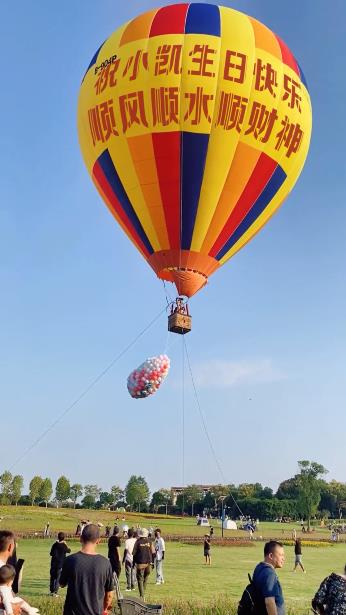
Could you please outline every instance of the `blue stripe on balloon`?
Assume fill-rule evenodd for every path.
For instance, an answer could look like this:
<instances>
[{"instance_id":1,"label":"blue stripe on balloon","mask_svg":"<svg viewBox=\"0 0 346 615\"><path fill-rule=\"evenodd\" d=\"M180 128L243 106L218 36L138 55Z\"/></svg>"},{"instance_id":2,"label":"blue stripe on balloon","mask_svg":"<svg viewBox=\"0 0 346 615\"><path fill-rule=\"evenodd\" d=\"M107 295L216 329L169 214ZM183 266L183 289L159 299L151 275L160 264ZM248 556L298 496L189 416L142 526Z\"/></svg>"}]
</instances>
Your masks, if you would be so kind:
<instances>
[{"instance_id":1,"label":"blue stripe on balloon","mask_svg":"<svg viewBox=\"0 0 346 615\"><path fill-rule=\"evenodd\" d=\"M138 217L128 197L117 172L115 168L111 157L108 150L105 150L100 156L97 161L99 164L110 187L121 205L124 212L135 230L150 254L154 252L153 248L150 243Z\"/></svg>"},{"instance_id":2,"label":"blue stripe on balloon","mask_svg":"<svg viewBox=\"0 0 346 615\"><path fill-rule=\"evenodd\" d=\"M223 247L215 257L219 262L223 257L235 244L250 227L265 209L282 185L287 176L283 169L278 165L270 179L261 193L253 205L251 209Z\"/></svg>"},{"instance_id":3,"label":"blue stripe on balloon","mask_svg":"<svg viewBox=\"0 0 346 615\"><path fill-rule=\"evenodd\" d=\"M188 250L190 249L197 211L204 171L209 139L209 135L196 133L183 132L181 142L181 168L182 174L181 197L181 248Z\"/></svg>"},{"instance_id":4,"label":"blue stripe on balloon","mask_svg":"<svg viewBox=\"0 0 346 615\"><path fill-rule=\"evenodd\" d=\"M97 58L100 51L104 43L102 43L100 47L97 50L92 58L84 75L83 78L82 82L83 82L86 75L91 67L95 64L96 64Z\"/></svg>"},{"instance_id":5,"label":"blue stripe on balloon","mask_svg":"<svg viewBox=\"0 0 346 615\"><path fill-rule=\"evenodd\" d=\"M304 84L307 90L309 91L308 85L304 74L302 70L300 65L297 63L299 69L300 75L301 80L303 84Z\"/></svg>"},{"instance_id":6,"label":"blue stripe on balloon","mask_svg":"<svg viewBox=\"0 0 346 615\"><path fill-rule=\"evenodd\" d=\"M194 4L190 4L186 20L185 29L185 34L202 34L220 36L220 31L221 27L220 22L220 12L218 6L209 4L196 3Z\"/></svg>"}]
</instances>

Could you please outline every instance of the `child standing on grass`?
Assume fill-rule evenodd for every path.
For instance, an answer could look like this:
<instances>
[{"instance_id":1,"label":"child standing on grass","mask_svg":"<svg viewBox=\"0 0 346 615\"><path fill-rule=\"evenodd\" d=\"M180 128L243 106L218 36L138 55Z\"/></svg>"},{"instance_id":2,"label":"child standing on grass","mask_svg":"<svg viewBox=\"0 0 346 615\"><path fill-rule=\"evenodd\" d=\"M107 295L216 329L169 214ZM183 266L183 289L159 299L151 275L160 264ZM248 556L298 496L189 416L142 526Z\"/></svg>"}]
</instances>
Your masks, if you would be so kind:
<instances>
[{"instance_id":1,"label":"child standing on grass","mask_svg":"<svg viewBox=\"0 0 346 615\"><path fill-rule=\"evenodd\" d=\"M21 608L22 612L28 615L35 615L39 613L39 609L32 607L20 597L15 597L12 589L12 585L16 574L15 567L6 564L0 568L0 599L3 605L3 609L0 609L0 613L4 613L7 615L13 615L13 610L12 605L18 604Z\"/></svg>"},{"instance_id":2,"label":"child standing on grass","mask_svg":"<svg viewBox=\"0 0 346 615\"><path fill-rule=\"evenodd\" d=\"M210 556L211 546L210 538L209 534L206 534L204 538L204 549L205 565L211 565L211 554Z\"/></svg>"}]
</instances>

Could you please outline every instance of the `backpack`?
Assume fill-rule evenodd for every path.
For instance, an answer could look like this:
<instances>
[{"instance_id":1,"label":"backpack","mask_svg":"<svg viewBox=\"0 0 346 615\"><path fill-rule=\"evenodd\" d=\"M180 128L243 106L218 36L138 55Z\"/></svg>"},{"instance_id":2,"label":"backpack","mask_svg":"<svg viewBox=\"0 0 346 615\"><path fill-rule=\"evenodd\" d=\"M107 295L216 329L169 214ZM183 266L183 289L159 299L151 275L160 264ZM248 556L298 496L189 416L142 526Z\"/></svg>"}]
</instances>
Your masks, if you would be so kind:
<instances>
[{"instance_id":1,"label":"backpack","mask_svg":"<svg viewBox=\"0 0 346 615\"><path fill-rule=\"evenodd\" d=\"M261 615L266 612L264 601L262 597L259 593L253 581L252 577L248 574L249 583L244 590L238 605L237 611L238 615Z\"/></svg>"}]
</instances>

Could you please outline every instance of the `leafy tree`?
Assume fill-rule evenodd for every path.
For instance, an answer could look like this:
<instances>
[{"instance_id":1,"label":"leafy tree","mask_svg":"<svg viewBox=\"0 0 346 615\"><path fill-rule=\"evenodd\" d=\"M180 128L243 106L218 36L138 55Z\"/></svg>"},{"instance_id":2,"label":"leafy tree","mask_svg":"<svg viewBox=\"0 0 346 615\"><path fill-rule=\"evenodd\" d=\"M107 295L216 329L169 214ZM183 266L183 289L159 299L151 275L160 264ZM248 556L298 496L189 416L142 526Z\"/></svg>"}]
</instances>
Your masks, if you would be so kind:
<instances>
[{"instance_id":1,"label":"leafy tree","mask_svg":"<svg viewBox=\"0 0 346 615\"><path fill-rule=\"evenodd\" d=\"M85 498L86 496L88 498L87 502L92 502L94 506L96 501L100 496L102 489L98 487L98 486L94 484L89 484L91 485L85 485L84 490L85 497L84 496L83 502L85 503Z\"/></svg>"},{"instance_id":2,"label":"leafy tree","mask_svg":"<svg viewBox=\"0 0 346 615\"><path fill-rule=\"evenodd\" d=\"M166 510L166 516L168 513L168 506L172 501L172 495L170 490L162 488L161 489L153 493L150 505L150 507L156 514L161 506L165 506Z\"/></svg>"},{"instance_id":3,"label":"leafy tree","mask_svg":"<svg viewBox=\"0 0 346 615\"><path fill-rule=\"evenodd\" d=\"M70 486L70 482L63 474L62 476L58 478L56 485L55 491L55 495L57 503L57 506L70 498L71 487Z\"/></svg>"},{"instance_id":4,"label":"leafy tree","mask_svg":"<svg viewBox=\"0 0 346 615\"><path fill-rule=\"evenodd\" d=\"M91 495L85 495L83 499L82 500L82 507L88 509L90 509L95 507L95 498Z\"/></svg>"},{"instance_id":5,"label":"leafy tree","mask_svg":"<svg viewBox=\"0 0 346 615\"><path fill-rule=\"evenodd\" d=\"M46 505L46 509L48 506L48 502L50 499L53 493L53 489L52 482L50 478L46 478L42 480L42 483L39 492L39 497Z\"/></svg>"},{"instance_id":6,"label":"leafy tree","mask_svg":"<svg viewBox=\"0 0 346 615\"><path fill-rule=\"evenodd\" d=\"M277 498L282 499L297 499L299 494L298 476L296 476L288 479L280 483L276 495Z\"/></svg>"},{"instance_id":7,"label":"leafy tree","mask_svg":"<svg viewBox=\"0 0 346 615\"><path fill-rule=\"evenodd\" d=\"M217 508L219 500L220 497L226 495L228 490L229 489L225 486L220 484L218 485L214 485L211 489L211 495L213 496L215 509Z\"/></svg>"},{"instance_id":8,"label":"leafy tree","mask_svg":"<svg viewBox=\"0 0 346 615\"><path fill-rule=\"evenodd\" d=\"M113 485L111 488L112 502L110 503L114 506L116 506L119 501L124 499L124 491L117 485Z\"/></svg>"},{"instance_id":9,"label":"leafy tree","mask_svg":"<svg viewBox=\"0 0 346 615\"><path fill-rule=\"evenodd\" d=\"M193 517L194 511L194 504L198 502L202 499L202 496L200 488L195 484L194 484L187 486L185 490L185 496L186 500L191 506L191 514Z\"/></svg>"},{"instance_id":10,"label":"leafy tree","mask_svg":"<svg viewBox=\"0 0 346 615\"><path fill-rule=\"evenodd\" d=\"M29 487L29 493L31 501L32 507L39 496L40 491L43 480L41 476L35 475L30 482Z\"/></svg>"},{"instance_id":11,"label":"leafy tree","mask_svg":"<svg viewBox=\"0 0 346 615\"><path fill-rule=\"evenodd\" d=\"M253 483L243 483L238 486L238 497L241 498L248 498L246 497L254 498L258 497L262 493L263 489L262 485L259 483L251 484Z\"/></svg>"},{"instance_id":12,"label":"leafy tree","mask_svg":"<svg viewBox=\"0 0 346 615\"><path fill-rule=\"evenodd\" d=\"M73 484L70 489L70 496L73 502L74 508L76 507L76 503L79 497L81 497L83 494L83 487L81 484L75 483L77 484Z\"/></svg>"},{"instance_id":13,"label":"leafy tree","mask_svg":"<svg viewBox=\"0 0 346 615\"><path fill-rule=\"evenodd\" d=\"M264 487L261 493L258 494L258 497L262 499L269 499L273 497L273 491L272 489L268 487Z\"/></svg>"},{"instance_id":14,"label":"leafy tree","mask_svg":"<svg viewBox=\"0 0 346 615\"><path fill-rule=\"evenodd\" d=\"M4 471L0 476L1 495L1 499L2 503L10 503L11 501L11 490L12 478L13 480L12 474L8 471Z\"/></svg>"},{"instance_id":15,"label":"leafy tree","mask_svg":"<svg viewBox=\"0 0 346 615\"><path fill-rule=\"evenodd\" d=\"M303 460L297 462L300 472L297 476L299 492L298 493L298 505L301 512L308 521L308 530L310 530L311 520L312 516L316 514L321 496L321 487L322 487L320 478L328 472L324 467L324 466L313 461Z\"/></svg>"},{"instance_id":16,"label":"leafy tree","mask_svg":"<svg viewBox=\"0 0 346 615\"><path fill-rule=\"evenodd\" d=\"M125 488L126 500L128 504L132 507L136 505L138 506L138 510L140 513L141 504L147 504L149 497L149 488L147 483L144 477L132 475L129 480Z\"/></svg>"},{"instance_id":17,"label":"leafy tree","mask_svg":"<svg viewBox=\"0 0 346 615\"><path fill-rule=\"evenodd\" d=\"M17 507L21 495L24 483L24 481L23 476L19 475L15 475L12 480L11 482L10 489L10 497L11 503L14 503Z\"/></svg>"},{"instance_id":18,"label":"leafy tree","mask_svg":"<svg viewBox=\"0 0 346 615\"><path fill-rule=\"evenodd\" d=\"M335 505L339 517L342 518L342 513L346 508L346 484L335 480L332 480L328 485L328 489L332 497L335 498Z\"/></svg>"},{"instance_id":19,"label":"leafy tree","mask_svg":"<svg viewBox=\"0 0 346 615\"><path fill-rule=\"evenodd\" d=\"M107 492L101 492L99 496L99 500L97 503L99 506L96 507L104 508L108 509L109 507L113 502L113 497L111 493Z\"/></svg>"}]
</instances>

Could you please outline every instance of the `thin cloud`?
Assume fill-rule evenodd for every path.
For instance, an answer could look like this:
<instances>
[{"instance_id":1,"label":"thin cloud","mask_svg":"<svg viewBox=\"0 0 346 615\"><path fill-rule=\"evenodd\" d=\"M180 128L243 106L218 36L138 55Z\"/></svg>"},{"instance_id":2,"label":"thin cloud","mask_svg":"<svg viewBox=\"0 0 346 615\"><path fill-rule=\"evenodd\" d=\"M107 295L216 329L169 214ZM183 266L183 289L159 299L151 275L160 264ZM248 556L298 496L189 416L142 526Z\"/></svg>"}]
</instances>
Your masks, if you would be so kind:
<instances>
[{"instance_id":1,"label":"thin cloud","mask_svg":"<svg viewBox=\"0 0 346 615\"><path fill-rule=\"evenodd\" d=\"M238 386L271 383L283 380L285 376L282 371L273 365L272 360L268 359L261 359L259 360L245 360L239 361L217 360L206 361L196 365L194 369L194 377L196 384L199 388L233 388Z\"/></svg>"}]
</instances>

